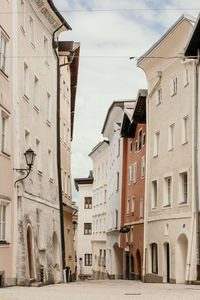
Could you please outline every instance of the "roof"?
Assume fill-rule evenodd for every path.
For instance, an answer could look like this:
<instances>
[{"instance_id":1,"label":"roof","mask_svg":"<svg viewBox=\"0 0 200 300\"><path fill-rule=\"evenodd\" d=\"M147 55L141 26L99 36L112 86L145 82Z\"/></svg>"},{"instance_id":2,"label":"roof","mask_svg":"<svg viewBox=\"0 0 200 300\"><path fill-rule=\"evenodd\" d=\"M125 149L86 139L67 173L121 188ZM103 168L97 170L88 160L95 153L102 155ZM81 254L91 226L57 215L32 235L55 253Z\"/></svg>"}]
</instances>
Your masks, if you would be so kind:
<instances>
[{"instance_id":1,"label":"roof","mask_svg":"<svg viewBox=\"0 0 200 300\"><path fill-rule=\"evenodd\" d=\"M72 30L72 29L71 27L60 13L56 7L55 6L52 0L47 0L48 2L48 3L54 12L66 28L68 30Z\"/></svg>"},{"instance_id":2,"label":"roof","mask_svg":"<svg viewBox=\"0 0 200 300\"><path fill-rule=\"evenodd\" d=\"M199 48L200 50L200 15L199 13L197 20L190 37L187 46L186 44L185 52L185 56L197 56L198 50Z\"/></svg>"},{"instance_id":3,"label":"roof","mask_svg":"<svg viewBox=\"0 0 200 300\"><path fill-rule=\"evenodd\" d=\"M105 143L105 144L109 144L109 141L105 140L104 140L100 142L92 149L92 150L89 154L88 156L90 156L97 150Z\"/></svg>"},{"instance_id":4,"label":"roof","mask_svg":"<svg viewBox=\"0 0 200 300\"><path fill-rule=\"evenodd\" d=\"M137 65L138 65L147 57L166 39L171 33L183 20L186 20L190 22L195 23L196 19L194 17L187 14L183 14L161 37L156 43L154 43L152 47L140 57L137 61Z\"/></svg>"},{"instance_id":5,"label":"roof","mask_svg":"<svg viewBox=\"0 0 200 300\"><path fill-rule=\"evenodd\" d=\"M113 101L113 102L109 108L107 113L105 121L104 120L103 128L101 132L103 134L107 123L110 115L113 109L113 108L117 107L121 107L119 108L124 109L124 103L128 103L129 102L131 103L135 101L136 100L121 100L117 101Z\"/></svg>"},{"instance_id":6,"label":"roof","mask_svg":"<svg viewBox=\"0 0 200 300\"><path fill-rule=\"evenodd\" d=\"M79 61L80 49L80 43L71 41L60 41L59 44L59 52L66 52L75 51L75 55L73 60L70 66L71 74L70 72L71 80L71 141L73 138L74 118L75 110L76 94L78 78Z\"/></svg>"},{"instance_id":7,"label":"roof","mask_svg":"<svg viewBox=\"0 0 200 300\"><path fill-rule=\"evenodd\" d=\"M79 191L79 185L84 184L92 184L93 182L93 178L94 180L93 175L93 171L90 171L89 176L86 178L76 178L74 179L76 190Z\"/></svg>"}]
</instances>

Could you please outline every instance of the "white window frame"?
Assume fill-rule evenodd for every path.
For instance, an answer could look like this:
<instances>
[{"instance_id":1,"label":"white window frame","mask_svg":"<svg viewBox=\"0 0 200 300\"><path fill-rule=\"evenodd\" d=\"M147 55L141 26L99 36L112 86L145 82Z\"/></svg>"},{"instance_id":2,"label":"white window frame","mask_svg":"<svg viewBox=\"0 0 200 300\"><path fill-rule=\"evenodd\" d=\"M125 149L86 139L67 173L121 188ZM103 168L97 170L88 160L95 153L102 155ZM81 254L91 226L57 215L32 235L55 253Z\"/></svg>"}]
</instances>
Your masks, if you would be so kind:
<instances>
[{"instance_id":1,"label":"white window frame","mask_svg":"<svg viewBox=\"0 0 200 300\"><path fill-rule=\"evenodd\" d=\"M3 31L1 27L0 28L0 69L4 74L8 75L8 61L7 56L9 44L9 38L7 34Z\"/></svg>"},{"instance_id":2,"label":"white window frame","mask_svg":"<svg viewBox=\"0 0 200 300\"><path fill-rule=\"evenodd\" d=\"M174 148L174 144L175 140L174 135L175 137L175 123L174 123L170 125L169 124L168 135L168 151L172 151Z\"/></svg>"},{"instance_id":3,"label":"white window frame","mask_svg":"<svg viewBox=\"0 0 200 300\"><path fill-rule=\"evenodd\" d=\"M136 183L137 179L137 163L136 161L133 165L133 183Z\"/></svg>"},{"instance_id":4,"label":"white window frame","mask_svg":"<svg viewBox=\"0 0 200 300\"><path fill-rule=\"evenodd\" d=\"M130 165L129 168L129 178L128 185L131 185L132 177L132 165Z\"/></svg>"},{"instance_id":5,"label":"white window frame","mask_svg":"<svg viewBox=\"0 0 200 300\"><path fill-rule=\"evenodd\" d=\"M127 205L126 214L128 217L130 213L130 199L128 197L127 201Z\"/></svg>"},{"instance_id":6,"label":"white window frame","mask_svg":"<svg viewBox=\"0 0 200 300\"><path fill-rule=\"evenodd\" d=\"M178 86L178 80L177 76L174 76L171 80L171 97L175 96L177 94Z\"/></svg>"},{"instance_id":7,"label":"white window frame","mask_svg":"<svg viewBox=\"0 0 200 300\"><path fill-rule=\"evenodd\" d=\"M45 34L43 37L44 49L45 59L45 63L49 64L49 41L47 37L46 36Z\"/></svg>"},{"instance_id":8,"label":"white window frame","mask_svg":"<svg viewBox=\"0 0 200 300\"><path fill-rule=\"evenodd\" d=\"M144 202L143 204L143 200L141 197L140 202L140 214L139 218L142 219L143 217L143 208Z\"/></svg>"},{"instance_id":9,"label":"white window frame","mask_svg":"<svg viewBox=\"0 0 200 300\"><path fill-rule=\"evenodd\" d=\"M26 22L25 15L25 0L21 0L21 7L22 7L21 11L22 17L21 15L22 19L21 25L21 29L23 33L24 35L25 33L25 20Z\"/></svg>"},{"instance_id":10,"label":"white window frame","mask_svg":"<svg viewBox=\"0 0 200 300\"><path fill-rule=\"evenodd\" d=\"M5 200L0 198L0 205L1 209L0 210L0 241L6 243L10 243L10 239L11 215L10 201ZM2 207L5 207L5 218L3 221L3 211ZM5 231L3 234L3 225L4 224Z\"/></svg>"},{"instance_id":11,"label":"white window frame","mask_svg":"<svg viewBox=\"0 0 200 300\"><path fill-rule=\"evenodd\" d=\"M135 209L135 196L132 196L131 210L131 214L134 215Z\"/></svg>"},{"instance_id":12,"label":"white window frame","mask_svg":"<svg viewBox=\"0 0 200 300\"><path fill-rule=\"evenodd\" d=\"M37 110L38 112L39 110L39 80L37 75L35 73L34 78L34 106Z\"/></svg>"},{"instance_id":13,"label":"white window frame","mask_svg":"<svg viewBox=\"0 0 200 300\"><path fill-rule=\"evenodd\" d=\"M182 143L183 145L188 143L189 139L189 115L188 115L183 118L182 127Z\"/></svg>"},{"instance_id":14,"label":"white window frame","mask_svg":"<svg viewBox=\"0 0 200 300\"><path fill-rule=\"evenodd\" d=\"M158 206L158 179L156 178L152 180L151 184L152 188L151 195L152 199L151 203L151 207L152 209L156 209ZM155 187L155 182L156 184L156 190Z\"/></svg>"},{"instance_id":15,"label":"white window frame","mask_svg":"<svg viewBox=\"0 0 200 300\"><path fill-rule=\"evenodd\" d=\"M164 181L164 193L163 206L166 207L170 207L172 204L172 197L173 193L172 188L173 184L172 175L170 174L166 175L165 174ZM170 191L169 188L169 179L170 181Z\"/></svg>"},{"instance_id":16,"label":"white window frame","mask_svg":"<svg viewBox=\"0 0 200 300\"><path fill-rule=\"evenodd\" d=\"M29 149L30 147L31 149L31 137L30 130L26 128L24 130L24 142L25 140L24 146L25 144L25 150L24 148L25 151Z\"/></svg>"},{"instance_id":17,"label":"white window frame","mask_svg":"<svg viewBox=\"0 0 200 300\"><path fill-rule=\"evenodd\" d=\"M184 87L185 87L189 84L190 80L190 70L188 66L186 68L185 66L184 75Z\"/></svg>"},{"instance_id":18,"label":"white window frame","mask_svg":"<svg viewBox=\"0 0 200 300\"><path fill-rule=\"evenodd\" d=\"M37 166L37 170L38 174L40 174L41 176L42 172L42 157L41 144L40 140L37 136L36 138L36 142L35 140L36 144L36 150L37 160L36 158Z\"/></svg>"},{"instance_id":19,"label":"white window frame","mask_svg":"<svg viewBox=\"0 0 200 300\"><path fill-rule=\"evenodd\" d=\"M156 131L158 132L155 132L154 137L154 157L157 157L159 153L159 149L160 139L160 131Z\"/></svg>"},{"instance_id":20,"label":"white window frame","mask_svg":"<svg viewBox=\"0 0 200 300\"><path fill-rule=\"evenodd\" d=\"M158 105L162 103L162 87L160 87L159 89L158 87L157 94L157 101L156 105Z\"/></svg>"},{"instance_id":21,"label":"white window frame","mask_svg":"<svg viewBox=\"0 0 200 300\"><path fill-rule=\"evenodd\" d=\"M29 99L29 67L27 63L27 62L24 61L23 66L23 85L24 83L23 89L24 89L23 93L25 98L28 99Z\"/></svg>"},{"instance_id":22,"label":"white window frame","mask_svg":"<svg viewBox=\"0 0 200 300\"><path fill-rule=\"evenodd\" d=\"M189 173L188 169L184 169L179 172L179 205L188 205L189 195ZM187 191L186 190L187 194L186 199L185 201L185 195L184 184L185 186L184 179L184 175L187 174L187 189L186 187Z\"/></svg>"},{"instance_id":23,"label":"white window frame","mask_svg":"<svg viewBox=\"0 0 200 300\"><path fill-rule=\"evenodd\" d=\"M30 15L29 16L29 22L30 36L30 41L33 47L35 47L35 26L33 17Z\"/></svg>"},{"instance_id":24,"label":"white window frame","mask_svg":"<svg viewBox=\"0 0 200 300\"><path fill-rule=\"evenodd\" d=\"M1 110L1 122L0 126L1 130L1 152L5 154L10 155L10 122L9 115L5 110Z\"/></svg>"},{"instance_id":25,"label":"white window frame","mask_svg":"<svg viewBox=\"0 0 200 300\"><path fill-rule=\"evenodd\" d=\"M47 91L46 95L46 99L47 107L46 105L47 109L47 123L50 127L51 123L51 119L52 103L52 99L51 94Z\"/></svg>"},{"instance_id":26,"label":"white window frame","mask_svg":"<svg viewBox=\"0 0 200 300\"><path fill-rule=\"evenodd\" d=\"M145 156L142 156L141 161L141 178L143 179L145 176Z\"/></svg>"},{"instance_id":27,"label":"white window frame","mask_svg":"<svg viewBox=\"0 0 200 300\"><path fill-rule=\"evenodd\" d=\"M49 147L48 150L48 163L49 177L49 181L50 181L52 182L54 178L53 175L53 156L52 151Z\"/></svg>"}]
</instances>

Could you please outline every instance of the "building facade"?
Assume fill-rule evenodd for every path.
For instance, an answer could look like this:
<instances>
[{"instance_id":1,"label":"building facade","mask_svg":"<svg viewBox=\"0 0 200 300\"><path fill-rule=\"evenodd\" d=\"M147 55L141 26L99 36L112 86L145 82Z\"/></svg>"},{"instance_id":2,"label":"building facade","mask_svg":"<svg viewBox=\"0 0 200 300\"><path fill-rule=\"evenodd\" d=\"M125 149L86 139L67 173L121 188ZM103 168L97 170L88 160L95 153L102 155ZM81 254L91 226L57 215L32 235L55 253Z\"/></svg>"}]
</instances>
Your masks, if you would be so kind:
<instances>
[{"instance_id":1,"label":"building facade","mask_svg":"<svg viewBox=\"0 0 200 300\"><path fill-rule=\"evenodd\" d=\"M92 275L93 279L103 279L107 278L106 265L106 221L107 211L106 207L107 203L107 183L108 153L108 142L105 140L95 146L92 151L89 155L93 162L93 172L94 176L93 189L93 221L92 244L92 253L93 257L92 270Z\"/></svg>"},{"instance_id":2,"label":"building facade","mask_svg":"<svg viewBox=\"0 0 200 300\"><path fill-rule=\"evenodd\" d=\"M13 187L14 183L13 174L13 116L12 89L13 78L12 71L12 46L13 42L12 33L12 13L7 15L7 11L12 12L12 5L10 1L3 1L1 4L0 33L0 130L1 134L0 139L0 180L1 184L0 189L0 287L7 286L15 284L14 265L13 257L15 237L14 232L14 198Z\"/></svg>"},{"instance_id":3,"label":"building facade","mask_svg":"<svg viewBox=\"0 0 200 300\"><path fill-rule=\"evenodd\" d=\"M147 111L147 120L146 181L144 243L143 270L144 280L148 282L156 282L187 283L196 279L196 236L195 232L196 224L195 214L194 163L194 114L195 110L193 89L194 85L194 67L192 61L185 60L184 51L194 25L195 19L184 14L177 21L161 38L158 42L149 49L138 62L138 66L143 69L146 75L148 84ZM171 59L162 59L158 57L171 57Z\"/></svg>"},{"instance_id":4,"label":"building facade","mask_svg":"<svg viewBox=\"0 0 200 300\"><path fill-rule=\"evenodd\" d=\"M92 211L93 201L92 197L93 185L93 174L91 170L88 178L76 178L74 179L76 190L77 188L78 194L79 207L78 214L78 221L77 244L77 274L79 279L90 277L91 279L92 275L92 259L93 261L92 252L92 229L93 231L92 224Z\"/></svg>"},{"instance_id":5,"label":"building facade","mask_svg":"<svg viewBox=\"0 0 200 300\"><path fill-rule=\"evenodd\" d=\"M121 232L120 247L123 248L123 274L125 279L142 279L143 257L143 248L144 226L143 218L144 216L145 181L145 166L146 144L146 102L147 90L139 90L134 110L124 110L124 116L121 130L121 134L123 138L123 156L122 179L122 194L121 217Z\"/></svg>"},{"instance_id":6,"label":"building facade","mask_svg":"<svg viewBox=\"0 0 200 300\"><path fill-rule=\"evenodd\" d=\"M123 116L123 112L125 107L132 107L133 104L132 101L127 102L123 101L115 101L110 107L107 114L103 127L102 132L103 136L108 139L109 143L108 154L108 175L107 188L108 192L107 199L107 228L106 232L107 236L106 268L107 270L108 278L114 279L118 279L123 278L123 251L120 247L120 236L119 229L120 231L121 208L121 200L122 164L123 150L122 139L120 135L121 125Z\"/></svg>"},{"instance_id":7,"label":"building facade","mask_svg":"<svg viewBox=\"0 0 200 300\"><path fill-rule=\"evenodd\" d=\"M67 276L66 281L73 281L76 279L75 270L75 257L73 239L73 217L74 209L72 206L71 179L71 141L73 137L73 128L75 105L76 92L78 73L78 69L80 45L79 43L69 42L63 41L65 42L59 42L59 53L60 75L60 142L61 162L62 184L63 217L64 223L65 252L65 263L67 271L65 276Z\"/></svg>"},{"instance_id":8,"label":"building facade","mask_svg":"<svg viewBox=\"0 0 200 300\"><path fill-rule=\"evenodd\" d=\"M60 137L57 133L57 105L58 95L57 74L58 64L57 39L60 32L71 29L55 7L52 1L21 1L13 1L13 46L13 76L15 80L13 85L14 105L14 164L15 168L26 168L24 153L27 149L32 148L36 154L36 159L29 176L23 181L18 181L15 187L15 215L17 219L15 226L16 245L14 257L15 255L16 284L21 285L28 285L34 281L41 281L45 283L55 283L63 280L63 269L64 265L62 257L63 249L61 249L60 204L60 198L58 176L60 171L57 163L57 147ZM21 179L21 174L15 172L15 181Z\"/></svg>"}]
</instances>

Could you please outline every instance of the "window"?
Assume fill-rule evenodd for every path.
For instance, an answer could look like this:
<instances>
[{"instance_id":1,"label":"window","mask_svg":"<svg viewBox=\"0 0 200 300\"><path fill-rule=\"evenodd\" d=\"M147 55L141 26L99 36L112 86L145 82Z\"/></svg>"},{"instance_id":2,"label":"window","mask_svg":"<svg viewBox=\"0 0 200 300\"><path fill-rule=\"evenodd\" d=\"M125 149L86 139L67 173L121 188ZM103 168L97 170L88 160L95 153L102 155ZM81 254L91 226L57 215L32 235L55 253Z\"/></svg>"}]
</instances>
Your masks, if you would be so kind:
<instances>
[{"instance_id":1,"label":"window","mask_svg":"<svg viewBox=\"0 0 200 300\"><path fill-rule=\"evenodd\" d=\"M160 136L160 132L156 132L154 136L154 157L158 156L159 148L159 142Z\"/></svg>"},{"instance_id":2,"label":"window","mask_svg":"<svg viewBox=\"0 0 200 300\"><path fill-rule=\"evenodd\" d=\"M68 258L71 258L72 256L72 241L71 232L71 228L69 224L67 230L67 234L68 248Z\"/></svg>"},{"instance_id":3,"label":"window","mask_svg":"<svg viewBox=\"0 0 200 300\"><path fill-rule=\"evenodd\" d=\"M21 11L22 17L21 28L23 33L25 33L25 0L21 0Z\"/></svg>"},{"instance_id":4,"label":"window","mask_svg":"<svg viewBox=\"0 0 200 300\"><path fill-rule=\"evenodd\" d=\"M64 172L64 191L66 195L67 193L67 178L68 180L67 172Z\"/></svg>"},{"instance_id":5,"label":"window","mask_svg":"<svg viewBox=\"0 0 200 300\"><path fill-rule=\"evenodd\" d=\"M128 199L127 202L127 216L129 216L130 208L130 199Z\"/></svg>"},{"instance_id":6,"label":"window","mask_svg":"<svg viewBox=\"0 0 200 300\"><path fill-rule=\"evenodd\" d=\"M24 95L27 99L29 95L29 86L28 73L29 75L28 70L28 66L25 62L24 65Z\"/></svg>"},{"instance_id":7,"label":"window","mask_svg":"<svg viewBox=\"0 0 200 300\"><path fill-rule=\"evenodd\" d=\"M47 40L46 36L44 36L44 50L46 61L47 63L48 61L48 38Z\"/></svg>"},{"instance_id":8,"label":"window","mask_svg":"<svg viewBox=\"0 0 200 300\"><path fill-rule=\"evenodd\" d=\"M92 233L92 223L84 223L84 235L91 235Z\"/></svg>"},{"instance_id":9,"label":"window","mask_svg":"<svg viewBox=\"0 0 200 300\"><path fill-rule=\"evenodd\" d=\"M34 78L34 105L38 110L39 108L39 102L38 87L39 81L36 75Z\"/></svg>"},{"instance_id":10,"label":"window","mask_svg":"<svg viewBox=\"0 0 200 300\"><path fill-rule=\"evenodd\" d=\"M129 151L132 152L133 144L131 140L129 146Z\"/></svg>"},{"instance_id":11,"label":"window","mask_svg":"<svg viewBox=\"0 0 200 300\"><path fill-rule=\"evenodd\" d=\"M183 137L182 143L184 144L188 142L188 134L189 120L189 116L187 116L183 118L183 135L182 139Z\"/></svg>"},{"instance_id":12,"label":"window","mask_svg":"<svg viewBox=\"0 0 200 300\"><path fill-rule=\"evenodd\" d=\"M154 243L151 245L152 255L152 273L158 274L158 258L157 249L157 245L158 244Z\"/></svg>"},{"instance_id":13,"label":"window","mask_svg":"<svg viewBox=\"0 0 200 300\"><path fill-rule=\"evenodd\" d=\"M142 147L142 129L140 129L138 135L138 139L139 143L138 146L138 151L140 151Z\"/></svg>"},{"instance_id":14,"label":"window","mask_svg":"<svg viewBox=\"0 0 200 300\"><path fill-rule=\"evenodd\" d=\"M145 132L143 135L143 147L145 144Z\"/></svg>"},{"instance_id":15,"label":"window","mask_svg":"<svg viewBox=\"0 0 200 300\"><path fill-rule=\"evenodd\" d=\"M6 56L7 48L8 40L2 32L1 33L0 49L0 68L5 74L6 72Z\"/></svg>"},{"instance_id":16,"label":"window","mask_svg":"<svg viewBox=\"0 0 200 300\"><path fill-rule=\"evenodd\" d=\"M172 187L172 178L170 177L166 177L164 180L165 184L165 188L164 186L165 191L164 202L164 206L170 206L171 204Z\"/></svg>"},{"instance_id":17,"label":"window","mask_svg":"<svg viewBox=\"0 0 200 300\"><path fill-rule=\"evenodd\" d=\"M68 175L67 184L67 192L68 196L72 197L71 196L71 180L70 175Z\"/></svg>"},{"instance_id":18,"label":"window","mask_svg":"<svg viewBox=\"0 0 200 300\"><path fill-rule=\"evenodd\" d=\"M48 164L49 176L49 180L53 180L53 163L52 152L49 148L48 150Z\"/></svg>"},{"instance_id":19,"label":"window","mask_svg":"<svg viewBox=\"0 0 200 300\"><path fill-rule=\"evenodd\" d=\"M135 142L135 152L137 152L138 144L137 139Z\"/></svg>"},{"instance_id":20,"label":"window","mask_svg":"<svg viewBox=\"0 0 200 300\"><path fill-rule=\"evenodd\" d=\"M92 266L92 254L85 254L85 266Z\"/></svg>"},{"instance_id":21,"label":"window","mask_svg":"<svg viewBox=\"0 0 200 300\"><path fill-rule=\"evenodd\" d=\"M173 124L169 126L168 142L168 149L169 151L173 150L174 146L174 132L175 124Z\"/></svg>"},{"instance_id":22,"label":"window","mask_svg":"<svg viewBox=\"0 0 200 300\"><path fill-rule=\"evenodd\" d=\"M135 198L133 195L132 200L131 211L132 215L134 215L135 207Z\"/></svg>"},{"instance_id":23,"label":"window","mask_svg":"<svg viewBox=\"0 0 200 300\"><path fill-rule=\"evenodd\" d=\"M30 132L26 129L25 128L25 133L23 134L25 134L24 138L25 136L25 151L31 147L31 145Z\"/></svg>"},{"instance_id":24,"label":"window","mask_svg":"<svg viewBox=\"0 0 200 300\"><path fill-rule=\"evenodd\" d=\"M6 241L6 211L7 205L3 204L0 203L0 241Z\"/></svg>"},{"instance_id":25,"label":"window","mask_svg":"<svg viewBox=\"0 0 200 300\"><path fill-rule=\"evenodd\" d=\"M118 227L118 210L116 210L115 213L115 229L119 228Z\"/></svg>"},{"instance_id":26,"label":"window","mask_svg":"<svg viewBox=\"0 0 200 300\"><path fill-rule=\"evenodd\" d=\"M187 86L189 83L189 68L187 68L189 67L185 68L184 79L184 86Z\"/></svg>"},{"instance_id":27,"label":"window","mask_svg":"<svg viewBox=\"0 0 200 300\"><path fill-rule=\"evenodd\" d=\"M152 181L152 208L156 208L157 206L157 180L153 180L155 181Z\"/></svg>"},{"instance_id":28,"label":"window","mask_svg":"<svg viewBox=\"0 0 200 300\"><path fill-rule=\"evenodd\" d=\"M47 121L50 125L51 121L51 96L47 91Z\"/></svg>"},{"instance_id":29,"label":"window","mask_svg":"<svg viewBox=\"0 0 200 300\"><path fill-rule=\"evenodd\" d=\"M180 203L187 203L188 201L188 176L187 172L184 172L180 174L180 194L181 192L180 197Z\"/></svg>"},{"instance_id":30,"label":"window","mask_svg":"<svg viewBox=\"0 0 200 300\"><path fill-rule=\"evenodd\" d=\"M67 127L65 123L64 122L63 129L63 139L65 144L67 144Z\"/></svg>"},{"instance_id":31,"label":"window","mask_svg":"<svg viewBox=\"0 0 200 300\"><path fill-rule=\"evenodd\" d=\"M120 156L120 139L118 139L118 156Z\"/></svg>"},{"instance_id":32,"label":"window","mask_svg":"<svg viewBox=\"0 0 200 300\"><path fill-rule=\"evenodd\" d=\"M134 257L132 253L131 256L131 272L134 273Z\"/></svg>"},{"instance_id":33,"label":"window","mask_svg":"<svg viewBox=\"0 0 200 300\"><path fill-rule=\"evenodd\" d=\"M37 165L37 169L41 174L42 172L42 160L41 147L40 140L36 138L36 150L37 160L36 158Z\"/></svg>"},{"instance_id":34,"label":"window","mask_svg":"<svg viewBox=\"0 0 200 300\"><path fill-rule=\"evenodd\" d=\"M137 162L135 162L133 166L133 182L135 183L137 179Z\"/></svg>"},{"instance_id":35,"label":"window","mask_svg":"<svg viewBox=\"0 0 200 300\"><path fill-rule=\"evenodd\" d=\"M177 77L176 76L172 78L171 83L171 96L173 96L177 94Z\"/></svg>"},{"instance_id":36,"label":"window","mask_svg":"<svg viewBox=\"0 0 200 300\"><path fill-rule=\"evenodd\" d=\"M117 179L117 185L116 190L119 191L119 172L117 172L117 176L116 181Z\"/></svg>"},{"instance_id":37,"label":"window","mask_svg":"<svg viewBox=\"0 0 200 300\"><path fill-rule=\"evenodd\" d=\"M34 37L34 24L33 19L30 15L29 21L30 29L30 39L33 46L34 44L34 40L35 42Z\"/></svg>"},{"instance_id":38,"label":"window","mask_svg":"<svg viewBox=\"0 0 200 300\"><path fill-rule=\"evenodd\" d=\"M10 154L10 142L9 125L9 117L7 113L3 111L1 113L1 151L6 154Z\"/></svg>"},{"instance_id":39,"label":"window","mask_svg":"<svg viewBox=\"0 0 200 300\"><path fill-rule=\"evenodd\" d=\"M84 208L87 209L91 209L92 207L92 197L85 197L84 200Z\"/></svg>"},{"instance_id":40,"label":"window","mask_svg":"<svg viewBox=\"0 0 200 300\"><path fill-rule=\"evenodd\" d=\"M157 94L157 105L161 104L162 100L162 88L159 88Z\"/></svg>"},{"instance_id":41,"label":"window","mask_svg":"<svg viewBox=\"0 0 200 300\"><path fill-rule=\"evenodd\" d=\"M107 192L105 188L104 193L104 203L106 203L107 197Z\"/></svg>"},{"instance_id":42,"label":"window","mask_svg":"<svg viewBox=\"0 0 200 300\"><path fill-rule=\"evenodd\" d=\"M141 159L141 178L144 178L145 174L145 159L144 155Z\"/></svg>"},{"instance_id":43,"label":"window","mask_svg":"<svg viewBox=\"0 0 200 300\"><path fill-rule=\"evenodd\" d=\"M140 199L140 218L143 218L143 199Z\"/></svg>"},{"instance_id":44,"label":"window","mask_svg":"<svg viewBox=\"0 0 200 300\"><path fill-rule=\"evenodd\" d=\"M129 186L131 184L132 176L132 166L130 164L129 169Z\"/></svg>"}]
</instances>

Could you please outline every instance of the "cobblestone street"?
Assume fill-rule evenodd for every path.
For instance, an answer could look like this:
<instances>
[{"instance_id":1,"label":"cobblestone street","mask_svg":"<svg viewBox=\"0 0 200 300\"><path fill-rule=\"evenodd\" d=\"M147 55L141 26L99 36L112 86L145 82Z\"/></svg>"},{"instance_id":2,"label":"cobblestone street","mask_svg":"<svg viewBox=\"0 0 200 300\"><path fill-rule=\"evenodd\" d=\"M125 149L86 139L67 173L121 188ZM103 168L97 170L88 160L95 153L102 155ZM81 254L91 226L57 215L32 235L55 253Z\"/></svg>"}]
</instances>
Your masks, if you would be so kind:
<instances>
[{"instance_id":1,"label":"cobblestone street","mask_svg":"<svg viewBox=\"0 0 200 300\"><path fill-rule=\"evenodd\" d=\"M33 287L15 287L0 289L0 300L101 300L105 300L138 299L159 300L163 299L168 300L168 299L193 300L200 299L200 286L163 284L144 284L138 281L129 281L121 280L109 281L92 281L78 282L66 284L52 285L37 288Z\"/></svg>"}]
</instances>

